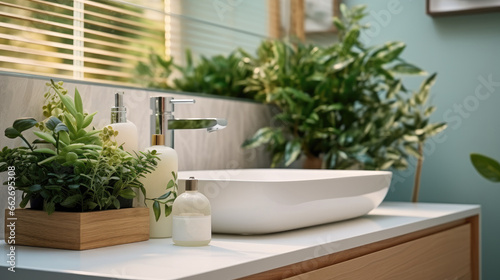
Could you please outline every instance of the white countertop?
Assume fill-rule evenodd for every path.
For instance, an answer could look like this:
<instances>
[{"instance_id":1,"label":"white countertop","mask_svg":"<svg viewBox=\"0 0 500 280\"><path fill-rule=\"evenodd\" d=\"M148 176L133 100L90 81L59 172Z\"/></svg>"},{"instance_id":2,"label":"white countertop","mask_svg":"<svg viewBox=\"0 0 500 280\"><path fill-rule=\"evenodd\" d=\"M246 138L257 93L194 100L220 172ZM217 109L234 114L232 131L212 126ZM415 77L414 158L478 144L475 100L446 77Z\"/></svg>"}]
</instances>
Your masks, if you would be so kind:
<instances>
[{"instance_id":1,"label":"white countertop","mask_svg":"<svg viewBox=\"0 0 500 280\"><path fill-rule=\"evenodd\" d=\"M479 214L481 206L471 205L389 202L385 202L367 215L351 220L274 234L251 236L225 235L215 234L209 246L199 247L181 247L173 245L172 239L152 239L148 241L83 251L77 251L20 246L16 246L16 268L36 271L57 272L70 280L78 277L91 276L114 279L232 279L257 273L375 242ZM4 276L12 276L16 273L7 271L7 263L8 246L2 241L0 247L0 279L12 279ZM73 274L72 277L63 274Z\"/></svg>"}]
</instances>

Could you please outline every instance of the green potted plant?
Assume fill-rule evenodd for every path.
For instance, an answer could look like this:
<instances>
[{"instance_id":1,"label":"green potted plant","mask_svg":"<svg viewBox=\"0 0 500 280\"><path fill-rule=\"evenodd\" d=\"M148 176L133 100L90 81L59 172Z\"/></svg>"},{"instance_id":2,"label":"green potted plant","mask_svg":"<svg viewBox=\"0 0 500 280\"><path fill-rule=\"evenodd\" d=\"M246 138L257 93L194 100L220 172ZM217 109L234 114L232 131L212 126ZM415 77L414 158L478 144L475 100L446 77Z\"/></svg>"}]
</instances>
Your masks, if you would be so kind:
<instances>
[{"instance_id":1,"label":"green potted plant","mask_svg":"<svg viewBox=\"0 0 500 280\"><path fill-rule=\"evenodd\" d=\"M248 55L249 65L255 69L251 78L246 79L246 91L255 93L256 99L276 107L280 113L274 116L274 125L260 129L242 145L246 148L253 148L266 144L272 155L272 166L288 166L302 155L306 157L305 167L345 169L374 169L407 168L410 145L404 145L408 137L415 134L415 129L406 124L414 122L414 116L404 104L409 101L407 90L398 76L402 74L421 75L426 72L400 58L405 46L403 42L389 42L380 46L365 46L360 39L361 30L367 27L359 24L365 15L365 6L356 6L349 10L341 4L342 19L335 18L334 23L340 31L338 43L323 47L298 43L294 44L280 41L266 41L260 47L255 58Z\"/></svg>"},{"instance_id":2,"label":"green potted plant","mask_svg":"<svg viewBox=\"0 0 500 280\"><path fill-rule=\"evenodd\" d=\"M82 249L118 244L125 242L145 240L149 239L149 216L147 208L122 209L127 212L122 214L107 214L112 220L108 226L108 243L100 243L82 244L83 240L63 242L57 240L62 232L58 232L45 236L54 242L40 244L30 236L38 231L31 232L34 227L44 227L45 219L62 221L55 230L67 230L69 234L83 234L84 227L94 225L81 223L75 232L74 220L84 221L86 216L95 218L100 215L99 220L107 220L98 212L107 212L100 210L121 209L125 200L135 198L137 189L146 196L145 189L139 179L154 169L158 161L155 151L131 155L118 146L114 138L118 134L110 127L106 127L101 130L90 129L95 113L90 114L84 111L79 91L75 89L74 99L68 96L61 83L52 82L48 84L50 90L45 94L46 102L43 107L45 120L39 122L32 118L17 119L13 125L5 130L5 136L12 139L21 138L25 146L13 148L4 147L0 153L0 171L11 171L7 184L11 187L10 181L14 182L15 189L22 192L21 208L25 208L30 200L32 209L41 209L49 214L42 215L32 210L25 211L8 209L5 215L18 217L18 231L22 232L17 237L16 244L20 244L75 249ZM22 134L33 127L38 129L32 132L38 139L31 143ZM124 233L113 236L113 232L120 232L120 225L125 225ZM36 214L38 224L26 222ZM168 198L163 196L155 200L163 201ZM68 212L74 212L79 215L68 216ZM144 227L137 231L133 229L138 227ZM68 226L62 225L68 220ZM119 228L110 228L111 224ZM90 239L97 238L94 234Z\"/></svg>"},{"instance_id":3,"label":"green potted plant","mask_svg":"<svg viewBox=\"0 0 500 280\"><path fill-rule=\"evenodd\" d=\"M166 89L171 89L186 92L191 92L249 99L253 99L253 95L244 92L245 85L241 82L252 74L252 69L248 68L239 51L235 51L227 55L218 55L210 57L201 56L199 60L195 61L190 50L187 48L185 57L186 61L185 65L175 64L172 58L166 59L159 55L153 52L150 54L148 63L141 62L136 66L135 71L140 82L146 86L155 88ZM172 73L177 73L179 76L175 78L171 78Z\"/></svg>"}]
</instances>

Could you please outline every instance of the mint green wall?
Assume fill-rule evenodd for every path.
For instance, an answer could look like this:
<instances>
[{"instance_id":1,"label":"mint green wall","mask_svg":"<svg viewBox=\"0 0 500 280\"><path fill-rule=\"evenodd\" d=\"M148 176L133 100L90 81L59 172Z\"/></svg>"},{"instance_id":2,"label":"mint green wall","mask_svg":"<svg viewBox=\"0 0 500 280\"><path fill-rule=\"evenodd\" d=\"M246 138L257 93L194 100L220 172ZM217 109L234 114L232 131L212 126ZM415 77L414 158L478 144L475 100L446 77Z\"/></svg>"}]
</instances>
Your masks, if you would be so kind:
<instances>
[{"instance_id":1,"label":"mint green wall","mask_svg":"<svg viewBox=\"0 0 500 280\"><path fill-rule=\"evenodd\" d=\"M382 1L370 1L344 0L349 5L368 3L369 21L373 28L365 34L365 43L370 44L379 44L391 40L397 40L405 42L407 46L403 57L428 71L438 73L438 79L432 90L432 102L438 109L433 116L435 121L448 121L449 128L439 137L432 139L427 147L423 170L420 197L420 202L463 203L482 205L482 257L483 279L500 279L498 256L500 252L500 184L493 184L480 177L472 167L469 158L470 152L479 152L500 160L500 13L495 13L433 18L425 14L425 1L396 0ZM396 173L387 200L410 201L414 168L406 172ZM410 78L408 83L415 88L421 80Z\"/></svg>"}]
</instances>

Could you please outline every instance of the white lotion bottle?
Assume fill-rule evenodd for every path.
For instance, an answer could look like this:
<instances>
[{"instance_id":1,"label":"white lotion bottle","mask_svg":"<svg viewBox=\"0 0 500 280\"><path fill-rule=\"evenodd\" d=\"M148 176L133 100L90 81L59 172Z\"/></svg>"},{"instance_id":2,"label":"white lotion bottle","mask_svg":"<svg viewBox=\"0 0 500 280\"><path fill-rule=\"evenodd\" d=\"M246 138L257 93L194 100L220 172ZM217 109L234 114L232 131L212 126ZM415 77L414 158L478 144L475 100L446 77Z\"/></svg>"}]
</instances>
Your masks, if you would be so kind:
<instances>
[{"instance_id":1,"label":"white lotion bottle","mask_svg":"<svg viewBox=\"0 0 500 280\"><path fill-rule=\"evenodd\" d=\"M118 145L123 147L123 150L133 155L138 151L138 133L137 128L135 124L127 120L127 112L126 108L123 103L123 92L115 93L115 106L111 108L111 122L110 126L116 131L118 131L118 134L115 138Z\"/></svg>"},{"instance_id":2,"label":"white lotion bottle","mask_svg":"<svg viewBox=\"0 0 500 280\"><path fill-rule=\"evenodd\" d=\"M158 198L168 191L166 188L170 180L174 180L173 173L177 174L178 170L178 157L175 150L165 145L165 137L167 120L163 112L164 97L152 97L151 102L153 112L151 126L152 130L151 141L152 145L144 150L149 151L156 150L159 158L158 164L152 173L146 174L145 178L140 179L146 190L147 198ZM150 238L168 238L172 236L172 215L165 217L165 210L163 205L161 205L161 214L157 222L155 216L153 209L153 200L147 200L145 205L149 208L150 222Z\"/></svg>"},{"instance_id":3,"label":"white lotion bottle","mask_svg":"<svg viewBox=\"0 0 500 280\"><path fill-rule=\"evenodd\" d=\"M194 177L190 177L185 184L185 192L176 198L174 202L172 211L173 219L173 228L172 239L175 244L181 246L204 246L209 244L211 240L211 207L208 198L197 190L197 181Z\"/></svg>"}]
</instances>

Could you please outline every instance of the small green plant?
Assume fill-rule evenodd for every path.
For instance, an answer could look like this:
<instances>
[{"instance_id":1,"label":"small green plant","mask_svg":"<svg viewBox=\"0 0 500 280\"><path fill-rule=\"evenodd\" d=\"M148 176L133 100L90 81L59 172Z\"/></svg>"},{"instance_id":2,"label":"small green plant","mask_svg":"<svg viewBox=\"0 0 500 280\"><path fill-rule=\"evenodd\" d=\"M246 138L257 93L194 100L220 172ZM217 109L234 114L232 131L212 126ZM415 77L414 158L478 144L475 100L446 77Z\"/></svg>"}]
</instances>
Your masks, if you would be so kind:
<instances>
[{"instance_id":1,"label":"small green plant","mask_svg":"<svg viewBox=\"0 0 500 280\"><path fill-rule=\"evenodd\" d=\"M120 208L120 199L133 199L136 195L133 189L138 189L146 196L145 189L139 179L156 168L158 158L155 151L131 155L119 147L114 139L117 134L110 126L101 130L89 129L95 113L91 114L84 112L80 94L76 89L74 99L66 95L66 91L62 86L62 82L48 84L50 91L45 95L46 103L43 108L46 119L40 122L32 118L17 119L5 132L5 136L12 139L20 137L26 145L11 149L5 146L0 153L0 171L6 171L11 167L15 167L15 189L22 191L23 195L20 207L24 208L30 200L32 204L41 203L43 209L50 214L57 210L79 212ZM30 144L22 133L36 126L40 130L32 132L39 138ZM44 144L50 147L37 147Z\"/></svg>"}]
</instances>

